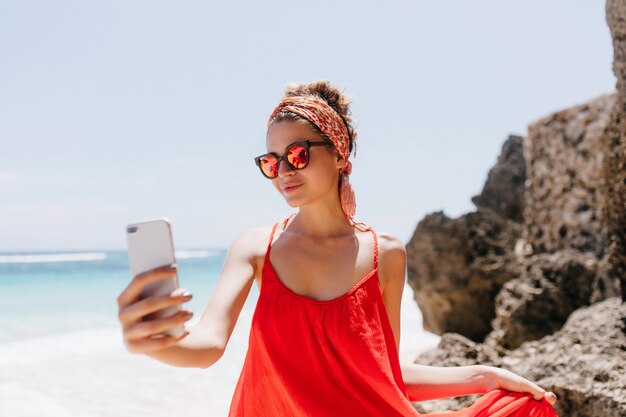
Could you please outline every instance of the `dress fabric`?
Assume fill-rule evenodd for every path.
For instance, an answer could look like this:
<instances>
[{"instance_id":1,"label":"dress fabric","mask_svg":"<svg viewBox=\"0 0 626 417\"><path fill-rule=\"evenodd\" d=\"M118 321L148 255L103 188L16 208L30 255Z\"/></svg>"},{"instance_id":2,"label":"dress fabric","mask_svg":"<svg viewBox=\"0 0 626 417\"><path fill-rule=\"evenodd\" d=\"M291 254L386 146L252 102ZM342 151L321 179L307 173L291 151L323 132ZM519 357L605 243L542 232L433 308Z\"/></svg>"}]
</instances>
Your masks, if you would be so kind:
<instances>
[{"instance_id":1,"label":"dress fabric","mask_svg":"<svg viewBox=\"0 0 626 417\"><path fill-rule=\"evenodd\" d=\"M411 403L403 380L393 332L388 318L379 284L378 271L378 245L376 232L370 228L374 242L374 254L373 269L346 293L331 300L318 300L298 294L287 287L278 276L271 263L269 254L278 222L272 230L265 257L259 296L252 319L247 352L230 406L229 417L338 417L355 416L372 417L421 416ZM494 390L482 396L468 408L456 412L426 414L435 417L523 417L552 417L557 415L546 400L536 401L530 395L499 390Z\"/></svg>"}]
</instances>

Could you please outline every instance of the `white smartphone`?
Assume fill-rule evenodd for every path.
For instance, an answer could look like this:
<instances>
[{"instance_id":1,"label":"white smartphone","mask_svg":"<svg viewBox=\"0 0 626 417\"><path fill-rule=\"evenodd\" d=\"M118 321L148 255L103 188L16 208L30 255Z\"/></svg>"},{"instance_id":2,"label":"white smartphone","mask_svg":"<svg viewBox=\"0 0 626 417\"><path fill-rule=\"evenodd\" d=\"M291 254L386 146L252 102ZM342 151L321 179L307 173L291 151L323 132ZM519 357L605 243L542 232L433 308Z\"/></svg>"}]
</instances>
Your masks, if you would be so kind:
<instances>
[{"instance_id":1,"label":"white smartphone","mask_svg":"<svg viewBox=\"0 0 626 417\"><path fill-rule=\"evenodd\" d=\"M168 218L156 219L132 223L127 225L126 233L127 237L129 265L133 277L143 272L159 267L175 263L175 257L171 226ZM179 287L177 274L175 272L171 277L157 281L146 286L140 295L140 299L152 296L167 295ZM169 317L177 313L181 309L180 304L148 314L144 316L143 321ZM185 332L184 324L159 334L177 337L182 336Z\"/></svg>"}]
</instances>

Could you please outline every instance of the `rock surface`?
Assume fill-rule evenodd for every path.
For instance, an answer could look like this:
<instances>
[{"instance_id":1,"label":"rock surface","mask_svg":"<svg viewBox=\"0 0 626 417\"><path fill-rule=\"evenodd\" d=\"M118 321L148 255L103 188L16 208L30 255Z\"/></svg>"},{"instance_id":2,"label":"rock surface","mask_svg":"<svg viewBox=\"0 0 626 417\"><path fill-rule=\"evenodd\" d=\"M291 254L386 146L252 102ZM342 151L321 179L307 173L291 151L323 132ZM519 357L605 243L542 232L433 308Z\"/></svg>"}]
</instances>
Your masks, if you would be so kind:
<instances>
[{"instance_id":1,"label":"rock surface","mask_svg":"<svg viewBox=\"0 0 626 417\"><path fill-rule=\"evenodd\" d=\"M524 141L524 157L527 167L527 180L524 205L525 237L532 248L533 253L550 253L566 248L575 248L582 252L594 252L599 259L603 256L608 242L605 221L606 202L603 187L605 177L604 162L603 135L609 123L611 112L616 102L616 94L602 96L587 103L554 113L531 124L528 128L528 134Z\"/></svg>"},{"instance_id":2,"label":"rock surface","mask_svg":"<svg viewBox=\"0 0 626 417\"><path fill-rule=\"evenodd\" d=\"M493 330L485 340L492 345L499 345L507 349L517 348L524 341L535 340L559 330L572 312L578 308L589 304L593 290L594 279L598 269L598 261L594 255L582 253L572 249L568 249L551 254L534 255L527 260L526 265L527 269L522 273L522 277L508 281L496 298L496 318L493 323Z\"/></svg>"},{"instance_id":3,"label":"rock surface","mask_svg":"<svg viewBox=\"0 0 626 417\"><path fill-rule=\"evenodd\" d=\"M608 275L610 280L619 280L621 284L622 299L626 301L626 111L626 0L609 0L606 4L606 16L613 40L614 52L613 71L617 79L618 103L613 110L611 121L605 136L605 163L606 183L605 190L607 201L607 226L609 233L609 245L607 252Z\"/></svg>"},{"instance_id":4,"label":"rock surface","mask_svg":"<svg viewBox=\"0 0 626 417\"><path fill-rule=\"evenodd\" d=\"M603 95L586 103L553 113L531 124L525 137L511 137L507 142L480 195L472 198L478 210L452 220L440 212L426 216L418 225L407 247L409 281L424 317L425 328L443 336L439 348L418 357L417 363L445 366L479 364L503 367L521 375L556 393L559 399L555 407L561 417L604 416L626 417L626 181L626 0L609 0L606 4L607 20L612 34L615 53L613 67L617 80L617 93ZM477 396L440 400L416 405L421 412L447 411L467 407Z\"/></svg>"},{"instance_id":5,"label":"rock surface","mask_svg":"<svg viewBox=\"0 0 626 417\"><path fill-rule=\"evenodd\" d=\"M438 348L420 355L417 362L440 366L450 366L479 364L502 367L522 376L555 393L558 399L555 408L560 417L581 417L585 416L622 417L626 414L626 335L625 331L626 305L618 296L578 310L571 315L561 330L540 340L522 344L518 349L507 351L503 355L487 344L477 344L462 336L454 334L444 334ZM432 401L418 404L423 412L449 411L467 407L477 396L470 396L462 398Z\"/></svg>"},{"instance_id":6,"label":"rock surface","mask_svg":"<svg viewBox=\"0 0 626 417\"><path fill-rule=\"evenodd\" d=\"M487 338L488 343L510 349L518 347L522 342L538 339L559 329L575 309L620 294L620 280L610 277L607 254L610 237L607 226L607 199L603 188L605 181L604 138L616 100L616 94L608 94L581 105L557 112L531 124L528 135L523 141L527 177L524 195L524 227L518 249L521 254L521 274L508 282L495 299L496 310L493 330Z\"/></svg>"},{"instance_id":7,"label":"rock surface","mask_svg":"<svg viewBox=\"0 0 626 417\"><path fill-rule=\"evenodd\" d=\"M530 125L528 136L522 139L512 136L506 142L496 165L491 171L481 195L473 198L478 210L452 220L440 212L428 215L420 222L407 246L409 281L424 317L424 328L435 333L456 332L477 341L489 340L511 350L524 341L534 340L559 329L572 311L579 307L617 295L620 291L619 279L611 276L607 249L611 240L607 223L607 200L603 188L605 181L604 138L616 100L616 94L608 94L593 100L589 103L554 113Z\"/></svg>"},{"instance_id":8,"label":"rock surface","mask_svg":"<svg viewBox=\"0 0 626 417\"><path fill-rule=\"evenodd\" d=\"M504 144L495 166L490 171L486 182L480 195L472 197L472 202L479 208L489 208L505 218L518 222L523 222L523 203L524 185L526 178L526 169L522 146L522 137L517 135L510 135Z\"/></svg>"},{"instance_id":9,"label":"rock surface","mask_svg":"<svg viewBox=\"0 0 626 417\"><path fill-rule=\"evenodd\" d=\"M429 215L420 222L407 248L409 283L414 290L415 298L422 311L424 328L434 333L455 332L460 333L476 341L481 341L491 330L490 322L495 316L494 298L505 282L520 274L520 263L515 260L515 255L510 249L521 235L521 225L503 218L490 209L479 209L479 211L465 215L458 219L451 219L440 212Z\"/></svg>"}]
</instances>

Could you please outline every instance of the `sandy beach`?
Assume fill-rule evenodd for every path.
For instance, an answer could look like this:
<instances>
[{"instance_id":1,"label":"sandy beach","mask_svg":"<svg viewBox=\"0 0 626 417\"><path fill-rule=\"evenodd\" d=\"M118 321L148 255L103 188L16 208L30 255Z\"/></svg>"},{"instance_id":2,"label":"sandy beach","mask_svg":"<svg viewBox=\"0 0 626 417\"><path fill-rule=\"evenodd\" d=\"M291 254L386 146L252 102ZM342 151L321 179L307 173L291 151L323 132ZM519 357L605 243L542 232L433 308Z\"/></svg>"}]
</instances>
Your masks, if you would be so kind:
<instances>
[{"instance_id":1,"label":"sandy beach","mask_svg":"<svg viewBox=\"0 0 626 417\"><path fill-rule=\"evenodd\" d=\"M0 417L97 417L162 416L193 417L226 416L246 351L252 309L244 307L223 359L208 369L178 368L163 364L148 357L128 353L123 346L120 330L115 326L29 339L0 344ZM436 346L439 337L423 331L421 327L421 315L412 299L412 290L406 285L402 305L402 330L400 354L402 362L411 361L420 351Z\"/></svg>"}]
</instances>

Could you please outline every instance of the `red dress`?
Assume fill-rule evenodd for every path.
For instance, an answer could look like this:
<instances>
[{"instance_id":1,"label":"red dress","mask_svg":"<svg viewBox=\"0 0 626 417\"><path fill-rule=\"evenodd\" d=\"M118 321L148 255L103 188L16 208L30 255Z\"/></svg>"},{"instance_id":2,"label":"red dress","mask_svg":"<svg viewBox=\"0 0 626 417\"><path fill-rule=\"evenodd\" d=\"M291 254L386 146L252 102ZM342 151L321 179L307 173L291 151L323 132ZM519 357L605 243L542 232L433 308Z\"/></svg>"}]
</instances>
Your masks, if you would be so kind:
<instances>
[{"instance_id":1,"label":"red dress","mask_svg":"<svg viewBox=\"0 0 626 417\"><path fill-rule=\"evenodd\" d=\"M378 246L376 234L370 227L374 241L374 268L346 293L332 300L316 300L296 293L283 284L270 262L270 250L277 224L273 227L267 249L262 274L262 285L251 323L248 349L230 407L229 417L334 417L358 416L370 417L421 416L412 405L402 378L397 348L380 289L378 275ZM460 411L427 415L451 417L519 417L523 416L544 417L557 416L547 400L535 401L529 394L513 393L501 390L494 390L482 396L468 408Z\"/></svg>"}]
</instances>

